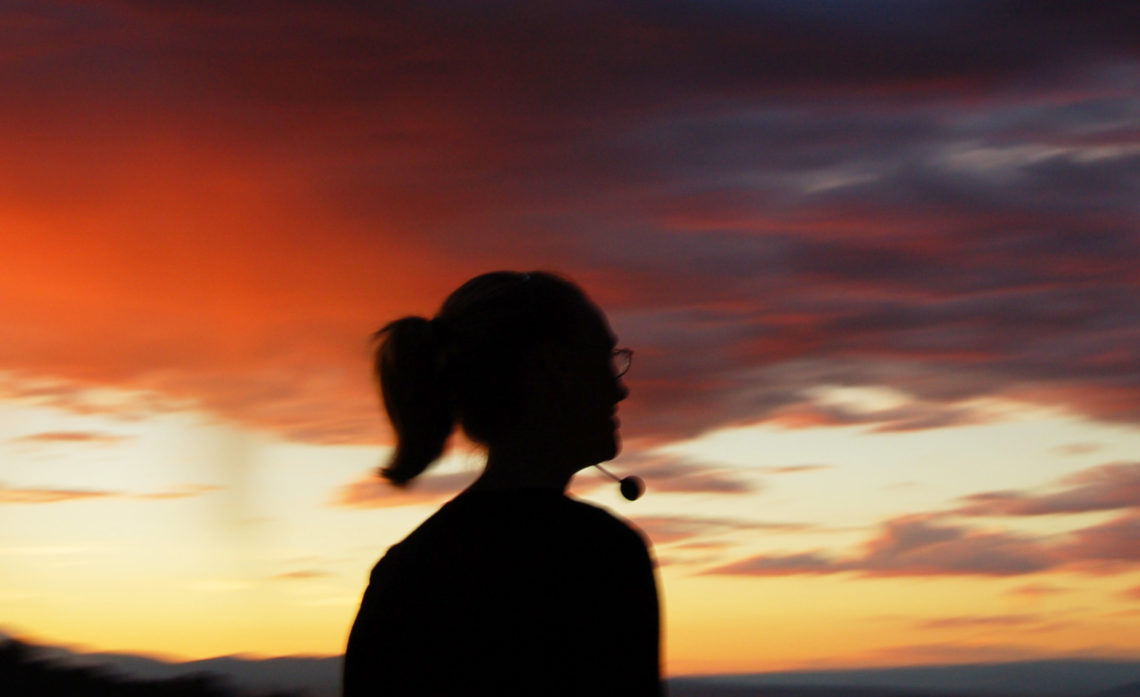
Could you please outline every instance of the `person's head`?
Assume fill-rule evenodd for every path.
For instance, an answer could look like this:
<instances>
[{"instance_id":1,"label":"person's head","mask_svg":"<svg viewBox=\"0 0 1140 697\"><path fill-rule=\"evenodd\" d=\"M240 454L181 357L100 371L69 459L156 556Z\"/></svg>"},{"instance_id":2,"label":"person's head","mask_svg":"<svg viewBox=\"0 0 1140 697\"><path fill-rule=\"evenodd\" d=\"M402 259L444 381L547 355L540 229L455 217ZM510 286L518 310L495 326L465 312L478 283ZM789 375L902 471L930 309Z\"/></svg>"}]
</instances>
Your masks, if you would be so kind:
<instances>
[{"instance_id":1,"label":"person's head","mask_svg":"<svg viewBox=\"0 0 1140 697\"><path fill-rule=\"evenodd\" d=\"M500 271L477 276L450 294L434 318L404 317L377 331L374 368L385 409L396 434L394 457L380 473L397 485L408 482L439 457L455 425L460 424L469 438L495 452L538 441L578 469L614 458L618 450L614 408L628 394L613 366L615 339L602 313L575 284L547 272L524 273Z\"/></svg>"}]
</instances>

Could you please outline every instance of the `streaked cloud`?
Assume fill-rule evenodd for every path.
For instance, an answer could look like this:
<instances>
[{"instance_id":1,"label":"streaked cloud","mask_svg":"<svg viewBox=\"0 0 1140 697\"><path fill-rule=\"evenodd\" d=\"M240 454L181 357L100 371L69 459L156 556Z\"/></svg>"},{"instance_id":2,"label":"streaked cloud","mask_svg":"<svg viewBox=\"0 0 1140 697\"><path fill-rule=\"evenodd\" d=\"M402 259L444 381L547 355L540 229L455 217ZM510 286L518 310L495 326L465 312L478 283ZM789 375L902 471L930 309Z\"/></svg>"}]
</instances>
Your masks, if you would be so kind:
<instances>
[{"instance_id":1,"label":"streaked cloud","mask_svg":"<svg viewBox=\"0 0 1140 697\"><path fill-rule=\"evenodd\" d=\"M1132 569L1140 564L1140 545L1136 544L1140 537L1140 509L1112 519L1104 523L1080 529L1073 533L1071 541L1061 546L1060 550L1066 559L1077 568L1098 572L1118 572Z\"/></svg>"},{"instance_id":2,"label":"streaked cloud","mask_svg":"<svg viewBox=\"0 0 1140 697\"><path fill-rule=\"evenodd\" d=\"M1006 643L1003 636L995 636L990 638L984 637L972 641L915 643L890 647L875 651L875 657L889 665L910 664L947 664L986 663L1010 661L1043 660L1056 657L1054 652L1029 644Z\"/></svg>"},{"instance_id":3,"label":"streaked cloud","mask_svg":"<svg viewBox=\"0 0 1140 697\"><path fill-rule=\"evenodd\" d=\"M334 575L331 573L317 569L301 569L292 571L280 573L271 577L271 580L282 581L305 581L329 577Z\"/></svg>"},{"instance_id":4,"label":"streaked cloud","mask_svg":"<svg viewBox=\"0 0 1140 697\"><path fill-rule=\"evenodd\" d=\"M929 516L916 515L892 519L882 525L877 535L866 542L857 557L837 558L819 550L785 555L761 555L713 568L704 573L714 574L751 575L827 574L851 571L866 576L974 575L999 576L1027 574L1050 569L1057 563L1048 548L1036 539L1002 532L987 532L941 523Z\"/></svg>"},{"instance_id":5,"label":"streaked cloud","mask_svg":"<svg viewBox=\"0 0 1140 697\"><path fill-rule=\"evenodd\" d=\"M477 472L464 473L438 474L430 473L418 477L405 488L396 487L380 477L375 471L371 471L336 489L329 505L353 508L379 508L418 505L438 504L457 494L475 479Z\"/></svg>"},{"instance_id":6,"label":"streaked cloud","mask_svg":"<svg viewBox=\"0 0 1140 697\"><path fill-rule=\"evenodd\" d=\"M748 559L716 567L705 572L706 574L761 576L777 576L801 574L821 574L834 573L847 570L819 552L812 551L792 554L768 554L756 556Z\"/></svg>"},{"instance_id":7,"label":"streaked cloud","mask_svg":"<svg viewBox=\"0 0 1140 697\"><path fill-rule=\"evenodd\" d=\"M129 498L139 500L172 500L196 497L213 492L220 491L223 487L212 485L185 485L171 490L147 493L125 494L119 494L125 498Z\"/></svg>"},{"instance_id":8,"label":"streaked cloud","mask_svg":"<svg viewBox=\"0 0 1140 697\"><path fill-rule=\"evenodd\" d=\"M102 445L119 443L127 438L126 436L84 431L46 431L11 438L8 442L17 443L47 444L54 443L68 443Z\"/></svg>"},{"instance_id":9,"label":"streaked cloud","mask_svg":"<svg viewBox=\"0 0 1140 697\"><path fill-rule=\"evenodd\" d=\"M1070 592L1071 588L1048 583L1038 582L1018 586L1009 590L1009 594L1033 599L1051 596Z\"/></svg>"},{"instance_id":10,"label":"streaked cloud","mask_svg":"<svg viewBox=\"0 0 1140 697\"><path fill-rule=\"evenodd\" d=\"M1134 542L1140 534L1140 513L1129 512L1112 519L1057 535L1041 536L954 523L944 514L916 514L889 519L856 551L843 554L818 549L786 554L763 554L712 567L702 573L710 574L769 576L854 572L863 577L921 576L1018 576L1056 570L1095 574L1130 572L1140 568L1140 550ZM1042 586L1030 586L1027 594L1048 592Z\"/></svg>"},{"instance_id":11,"label":"streaked cloud","mask_svg":"<svg viewBox=\"0 0 1140 697\"><path fill-rule=\"evenodd\" d=\"M1056 447L1054 451L1064 455L1073 456L1088 454L1098 451L1103 447L1101 444L1090 442L1075 442Z\"/></svg>"},{"instance_id":12,"label":"streaked cloud","mask_svg":"<svg viewBox=\"0 0 1140 697\"><path fill-rule=\"evenodd\" d=\"M610 470L621 475L634 474L643 478L652 491L663 493L745 494L758 490L759 485L743 472L730 468L706 466L670 456L636 454L622 457L619 465L614 464ZM361 508L390 507L439 503L457 494L475 479L478 473L474 471L468 472L439 474L428 472L403 489L393 486L373 471L363 474L358 478L338 488L332 496L331 505ZM586 493L601 486L608 486L611 481L588 469L573 479L571 487L572 493Z\"/></svg>"},{"instance_id":13,"label":"streaked cloud","mask_svg":"<svg viewBox=\"0 0 1140 697\"><path fill-rule=\"evenodd\" d=\"M636 526L643 530L656 545L664 545L694 538L715 537L726 533L743 531L752 532L800 532L815 527L806 523L758 521L732 518L721 518L690 516L636 516L630 519ZM688 541L687 546L695 548L698 544L703 548L716 543L706 539L699 542Z\"/></svg>"},{"instance_id":14,"label":"streaked cloud","mask_svg":"<svg viewBox=\"0 0 1140 697\"><path fill-rule=\"evenodd\" d=\"M0 485L0 504L34 504L55 503L91 499L105 498L117 496L116 492L92 490L71 489L35 488L12 488Z\"/></svg>"},{"instance_id":15,"label":"streaked cloud","mask_svg":"<svg viewBox=\"0 0 1140 697\"><path fill-rule=\"evenodd\" d=\"M478 271L510 266L557 268L581 280L612 315L623 339L638 349L625 421L628 435L661 442L716 428L768 420L789 425L863 424L882 431L929 429L1001 418L978 404L988 399L1024 400L1111 421L1140 423L1135 342L1136 164L1140 159L1133 24L1105 4L1076 13L1029 3L977 3L853 14L806 12L795 3L594 9L541 2L522 33L509 5L492 8L283 3L271 23L256 9L106 1L68 9L22 7L18 46L5 47L0 89L15 96L0 140L11 175L0 175L6 269L0 290L7 329L0 364L23 399L126 415L193 407L310 443L364 443L388 439L369 384L363 346L371 329L398 314L432 312L447 292ZM816 390L829 386L894 391L905 398L897 406L863 411L817 401ZM91 397L108 386L137 396L129 402Z\"/></svg>"},{"instance_id":16,"label":"streaked cloud","mask_svg":"<svg viewBox=\"0 0 1140 697\"><path fill-rule=\"evenodd\" d=\"M620 459L622 472L640 476L654 492L673 493L752 494L761 489L761 484L747 471L737 468L703 465L677 456L647 454L637 454Z\"/></svg>"},{"instance_id":17,"label":"streaked cloud","mask_svg":"<svg viewBox=\"0 0 1140 697\"><path fill-rule=\"evenodd\" d=\"M0 504L46 504L98 499L117 499L151 501L173 500L196 497L220 490L221 487L209 485L187 485L174 489L164 491L136 493L103 490L38 487L8 487L0 484Z\"/></svg>"},{"instance_id":18,"label":"streaked cloud","mask_svg":"<svg viewBox=\"0 0 1140 697\"><path fill-rule=\"evenodd\" d=\"M372 444L391 440L368 374L367 335L396 315L433 313L446 294L473 274L497 268L553 268L578 280L608 312L621 341L638 351L621 415L626 449L613 471L645 477L660 513L635 519L684 573L951 579L987 585L1005 602L1052 609L1096 594L1066 594L1058 579L1114 573L1116 603L1136 595L1137 466L1101 424L1140 426L1137 193L1140 189L1140 24L1124 4L1007 1L829 3L827 13L810 3L528 3L520 23L520 4L300 2L242 4L97 0L81 3L21 3L0 20L10 30L0 48L0 92L7 96L0 131L0 318L0 401L49 420L53 412L114 417L57 421L106 426L184 411L260 436L320 444ZM279 534L302 548L342 513L308 521L259 509L320 494L341 511L442 503L474 478L443 466L401 491L354 467L311 489L292 477L259 494L253 478L263 459L290 466L293 444L275 444L205 470L237 482L222 512L243 530L259 515L257 541ZM819 441L893 443L915 467L877 470L882 482L859 477L872 460L825 447L813 458L760 453L744 468L656 456L659 447L709 431L754 426L833 429ZM1000 484L971 485L982 464L952 483L906 444L928 444L919 432L1009 421L1010 429L957 430L998 438L1048 410L1067 424L1039 445L1019 443ZM929 619L946 643L882 650L866 647L830 660L983 660L1041 655L1043 649L1001 645L999 633L1048 630L1048 622L979 610ZM0 504L184 500L214 491L203 484L132 493L121 484L26 479L0 491ZM327 559L291 559L243 578L183 579L200 592L272 587L315 603L353 604L352 593L316 593ZM68 456L115 443L86 427L51 426L3 444ZM1028 487L1031 467L1079 468L1100 449L1122 460ZM811 524L780 521L802 501L822 517ZM141 455L160 436L181 442L186 430L149 431ZM50 516L64 535L69 519L50 508L12 513ZM606 480L583 472L572 491L588 492ZM169 463L193 468L219 445ZM880 495L889 482L914 483L906 495ZM922 509L897 515L910 494ZM765 503L785 506L761 521ZM866 491L834 490L858 480Z\"/></svg>"},{"instance_id":19,"label":"streaked cloud","mask_svg":"<svg viewBox=\"0 0 1140 697\"><path fill-rule=\"evenodd\" d=\"M1080 471L1064 478L1053 487L1054 491L1035 493L1009 491L988 492L971 495L964 498L965 505L955 510L957 515L978 516L1025 516L1091 512L1140 507L1140 463L1112 463Z\"/></svg>"},{"instance_id":20,"label":"streaked cloud","mask_svg":"<svg viewBox=\"0 0 1140 697\"><path fill-rule=\"evenodd\" d=\"M856 562L859 570L868 575L956 574L1013 575L1043 570L1053 565L1049 553L1033 538L1009 533L982 531L942 524L923 516L908 516L888 521L881 530L879 536L866 543L864 556Z\"/></svg>"},{"instance_id":21,"label":"streaked cloud","mask_svg":"<svg viewBox=\"0 0 1140 697\"><path fill-rule=\"evenodd\" d=\"M918 629L935 630L970 628L988 628L1021 627L1040 624L1048 618L1033 614L1025 613L1021 614L965 615L942 617L924 620L915 624Z\"/></svg>"},{"instance_id":22,"label":"streaked cloud","mask_svg":"<svg viewBox=\"0 0 1140 697\"><path fill-rule=\"evenodd\" d=\"M794 474L821 471L835 468L835 465L813 464L804 464L802 465L776 466L756 468L760 471L766 474Z\"/></svg>"}]
</instances>

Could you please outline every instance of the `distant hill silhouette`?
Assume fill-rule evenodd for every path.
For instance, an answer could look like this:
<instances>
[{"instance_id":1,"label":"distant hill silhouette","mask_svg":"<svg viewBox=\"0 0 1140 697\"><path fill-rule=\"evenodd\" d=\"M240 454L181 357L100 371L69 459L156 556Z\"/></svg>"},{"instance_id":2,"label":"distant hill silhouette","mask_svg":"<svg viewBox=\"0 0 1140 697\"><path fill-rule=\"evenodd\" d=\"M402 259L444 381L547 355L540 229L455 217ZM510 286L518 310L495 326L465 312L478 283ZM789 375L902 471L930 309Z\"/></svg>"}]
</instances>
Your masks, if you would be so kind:
<instances>
[{"instance_id":1,"label":"distant hill silhouette","mask_svg":"<svg viewBox=\"0 0 1140 697\"><path fill-rule=\"evenodd\" d=\"M301 692L281 692L253 693L228 686L221 676L205 673L190 673L165 679L146 680L125 676L106 666L86 666L68 665L37 648L14 639L0 640L0 692L13 697L63 696L80 697L303 697Z\"/></svg>"},{"instance_id":2,"label":"distant hill silhouette","mask_svg":"<svg viewBox=\"0 0 1140 697\"><path fill-rule=\"evenodd\" d=\"M35 646L0 633L0 695L7 697L70 695L77 697L149 697L156 694L171 697L339 697L341 657L285 657L262 659L228 656L182 663L169 662L131 654L103 653L79 653L59 647ZM670 678L668 682L670 697L1140 697L1140 662L1056 660L1048 661L848 670L807 671Z\"/></svg>"}]
</instances>

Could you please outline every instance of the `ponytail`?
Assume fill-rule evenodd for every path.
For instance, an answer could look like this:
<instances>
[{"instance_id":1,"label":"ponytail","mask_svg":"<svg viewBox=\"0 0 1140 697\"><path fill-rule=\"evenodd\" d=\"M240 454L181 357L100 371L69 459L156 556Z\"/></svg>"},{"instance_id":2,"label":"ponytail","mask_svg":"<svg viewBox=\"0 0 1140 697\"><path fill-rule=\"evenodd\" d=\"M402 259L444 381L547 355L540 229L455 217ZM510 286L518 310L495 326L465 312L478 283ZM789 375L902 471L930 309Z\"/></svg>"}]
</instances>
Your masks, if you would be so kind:
<instances>
[{"instance_id":1,"label":"ponytail","mask_svg":"<svg viewBox=\"0 0 1140 697\"><path fill-rule=\"evenodd\" d=\"M455 422L455 399L447 378L447 368L438 322L419 317L406 317L390 323L374 334L374 376L379 384L380 395L396 436L395 450L388 464L380 469L380 474L397 486L403 486L421 473L441 455Z\"/></svg>"},{"instance_id":2,"label":"ponytail","mask_svg":"<svg viewBox=\"0 0 1140 697\"><path fill-rule=\"evenodd\" d=\"M394 321L374 334L374 374L378 382L380 397L397 438L391 460L379 472L396 486L404 486L439 458L456 423L461 424L469 440L491 446L513 436L507 431L522 405L520 396L532 389L531 376L523 370L546 343L566 340L565 332L581 318L591 321L602 315L576 285L551 273L536 271L525 273L498 271L477 276L463 284L445 300L434 320L411 316Z\"/></svg>"}]
</instances>

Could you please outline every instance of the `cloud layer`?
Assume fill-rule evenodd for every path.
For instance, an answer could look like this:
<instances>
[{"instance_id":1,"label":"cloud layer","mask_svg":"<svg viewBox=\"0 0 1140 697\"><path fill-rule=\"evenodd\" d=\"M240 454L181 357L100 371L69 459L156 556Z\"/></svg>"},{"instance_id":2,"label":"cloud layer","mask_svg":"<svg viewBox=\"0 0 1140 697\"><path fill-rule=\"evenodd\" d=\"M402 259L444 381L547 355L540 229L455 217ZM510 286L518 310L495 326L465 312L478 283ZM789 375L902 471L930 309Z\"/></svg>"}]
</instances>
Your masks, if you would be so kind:
<instances>
[{"instance_id":1,"label":"cloud layer","mask_svg":"<svg viewBox=\"0 0 1140 697\"><path fill-rule=\"evenodd\" d=\"M309 442L371 442L386 437L370 392L363 346L369 331L396 315L432 312L448 291L473 274L498 267L552 267L576 277L607 308L622 339L638 349L625 421L630 436L675 439L719 426L773 419L788 425L864 423L892 430L930 428L993 418L974 407L978 399L999 397L1068 408L1097 419L1140 422L1137 196L1140 180L1140 62L1135 15L1121 3L958 2L951 5L884 0L819 14L798 3L605 4L252 3L235 6L107 0L79 5L21 5L3 20L18 38L0 49L0 90L12 97L0 127L0 208L6 272L0 280L0 369L22 399L86 405L91 388L119 386L143 402L99 405L126 413L189 404ZM820 386L885 387L906 397L893 409L867 412L821 404L811 395ZM56 380L53 394L33 394L44 379Z\"/></svg>"},{"instance_id":2,"label":"cloud layer","mask_svg":"<svg viewBox=\"0 0 1140 697\"><path fill-rule=\"evenodd\" d=\"M142 493L131 493L118 491L40 487L10 487L0 484L0 504L44 504L108 498L147 501L155 501L181 499L199 496L219 490L219 487L207 485L186 485L172 490Z\"/></svg>"},{"instance_id":3,"label":"cloud layer","mask_svg":"<svg viewBox=\"0 0 1140 697\"><path fill-rule=\"evenodd\" d=\"M857 552L842 555L820 550L781 554L764 554L716 566L703 573L760 576L856 572L864 576L1016 576L1060 569L1088 573L1117 573L1140 569L1140 498L1134 488L1139 469L1137 463L1113 463L1083 470L1063 479L1041 492L991 492L966 497L967 505L946 511L900 516L885 521ZM1023 534L977 524L969 519L978 517L1074 514L1107 511L1114 515L1105 521L1049 536ZM1032 584L1021 587L1020 594L1038 596L1057 591L1053 586Z\"/></svg>"}]
</instances>

